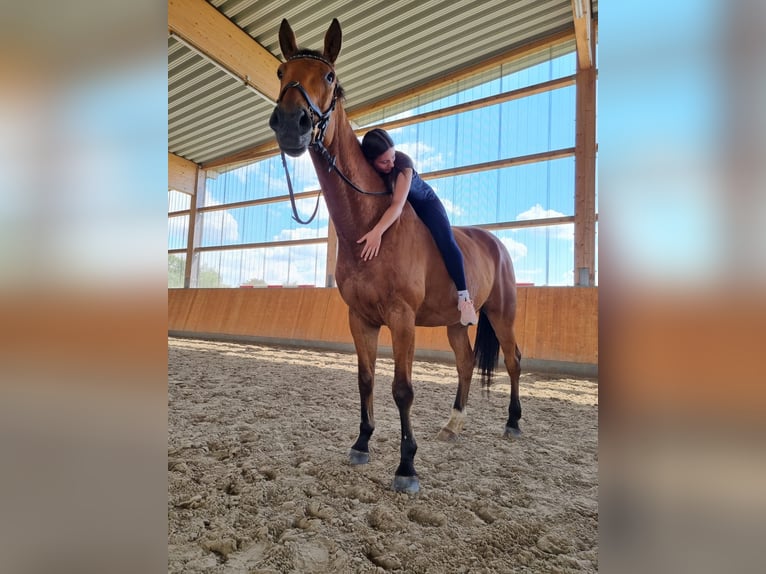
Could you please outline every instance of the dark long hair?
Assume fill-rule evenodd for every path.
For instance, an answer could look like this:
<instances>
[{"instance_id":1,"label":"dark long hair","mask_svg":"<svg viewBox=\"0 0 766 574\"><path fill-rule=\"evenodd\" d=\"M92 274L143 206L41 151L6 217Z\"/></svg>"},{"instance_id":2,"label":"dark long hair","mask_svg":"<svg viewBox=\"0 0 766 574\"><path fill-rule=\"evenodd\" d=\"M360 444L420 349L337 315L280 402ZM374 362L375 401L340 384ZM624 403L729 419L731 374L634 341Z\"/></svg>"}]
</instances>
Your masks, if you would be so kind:
<instances>
[{"instance_id":1,"label":"dark long hair","mask_svg":"<svg viewBox=\"0 0 766 574\"><path fill-rule=\"evenodd\" d=\"M380 128L376 128L369 131L364 135L361 146L364 155L367 160L371 162L394 145L393 140L387 132Z\"/></svg>"}]
</instances>

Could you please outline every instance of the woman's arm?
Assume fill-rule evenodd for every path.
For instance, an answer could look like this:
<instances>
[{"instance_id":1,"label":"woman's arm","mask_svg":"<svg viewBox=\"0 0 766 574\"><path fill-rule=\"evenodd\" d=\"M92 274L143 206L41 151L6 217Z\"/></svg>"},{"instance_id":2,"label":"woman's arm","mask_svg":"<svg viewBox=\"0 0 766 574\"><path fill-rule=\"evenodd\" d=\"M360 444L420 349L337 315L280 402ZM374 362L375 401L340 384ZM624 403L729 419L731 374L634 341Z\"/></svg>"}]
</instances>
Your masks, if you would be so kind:
<instances>
[{"instance_id":1,"label":"woman's arm","mask_svg":"<svg viewBox=\"0 0 766 574\"><path fill-rule=\"evenodd\" d=\"M363 260L369 260L376 256L379 251L383 233L395 222L400 215L408 196L412 178L412 169L406 168L397 176L394 188L392 202L373 229L357 241L357 243L365 243L361 256Z\"/></svg>"}]
</instances>

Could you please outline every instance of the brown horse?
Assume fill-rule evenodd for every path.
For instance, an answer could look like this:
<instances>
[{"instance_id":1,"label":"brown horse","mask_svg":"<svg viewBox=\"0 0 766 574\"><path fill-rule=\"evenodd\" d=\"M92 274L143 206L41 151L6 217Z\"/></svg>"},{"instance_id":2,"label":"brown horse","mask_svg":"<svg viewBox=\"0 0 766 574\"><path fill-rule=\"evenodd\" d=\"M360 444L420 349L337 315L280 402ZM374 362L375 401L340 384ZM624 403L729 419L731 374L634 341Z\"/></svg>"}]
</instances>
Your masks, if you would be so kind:
<instances>
[{"instance_id":1,"label":"brown horse","mask_svg":"<svg viewBox=\"0 0 766 574\"><path fill-rule=\"evenodd\" d=\"M361 431L349 454L352 465L369 462L368 442L374 430L373 389L379 330L385 324L391 331L395 369L392 387L401 422L401 457L392 488L399 491L416 492L420 486L414 466L416 447L409 413L414 397L411 375L415 343L415 326L446 326L450 344L455 354L459 384L450 418L438 436L444 440L455 440L463 426L473 369L478 362L483 382L489 384L501 346L511 382L511 396L505 436L520 436L521 407L519 398L520 354L513 329L516 309L516 287L512 261L503 244L491 233L474 227L454 228L454 233L465 259L467 285L480 314L474 353L471 348L467 327L460 325L456 290L430 232L407 204L398 221L385 232L378 257L364 262L357 240L374 226L391 201L381 178L365 159L342 105L343 93L333 67L341 48L341 28L335 18L325 36L323 53L298 48L294 34L286 19L281 22L279 44L286 61L277 68L282 90L270 122L282 152L295 157L309 149L338 239L338 254L335 275L340 294L349 307L349 322L358 358L358 384L361 400Z\"/></svg>"}]
</instances>

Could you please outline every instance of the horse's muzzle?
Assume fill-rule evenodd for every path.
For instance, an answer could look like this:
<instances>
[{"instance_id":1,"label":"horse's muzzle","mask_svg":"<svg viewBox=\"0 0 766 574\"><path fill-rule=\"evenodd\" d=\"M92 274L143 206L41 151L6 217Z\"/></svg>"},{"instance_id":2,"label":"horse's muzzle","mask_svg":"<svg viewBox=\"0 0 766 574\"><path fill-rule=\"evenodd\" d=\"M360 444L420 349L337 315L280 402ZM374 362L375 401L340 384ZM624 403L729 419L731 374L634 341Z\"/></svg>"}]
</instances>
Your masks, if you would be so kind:
<instances>
[{"instance_id":1,"label":"horse's muzzle","mask_svg":"<svg viewBox=\"0 0 766 574\"><path fill-rule=\"evenodd\" d=\"M310 144L312 138L313 126L309 112L306 108L298 107L289 111L278 105L274 110L269 121L269 125L274 132L280 149L292 157L296 157L304 153Z\"/></svg>"}]
</instances>

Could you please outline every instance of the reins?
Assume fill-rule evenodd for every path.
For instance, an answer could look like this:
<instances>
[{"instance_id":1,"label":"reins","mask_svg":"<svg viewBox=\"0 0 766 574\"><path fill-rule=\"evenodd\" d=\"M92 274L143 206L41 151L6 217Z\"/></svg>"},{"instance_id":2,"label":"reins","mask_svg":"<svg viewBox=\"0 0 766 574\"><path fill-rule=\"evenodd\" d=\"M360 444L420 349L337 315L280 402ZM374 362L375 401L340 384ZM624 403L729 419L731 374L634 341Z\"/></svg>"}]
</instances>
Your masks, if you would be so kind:
<instances>
[{"instance_id":1,"label":"reins","mask_svg":"<svg viewBox=\"0 0 766 574\"><path fill-rule=\"evenodd\" d=\"M333 171L348 185L357 192L366 195L390 195L391 191L377 192L365 191L352 182L336 165L336 157L331 154L324 144L323 141L328 124L337 102L338 95L337 88L334 93L332 102L326 111L322 112L311 99L303 86L297 81L292 81L284 86L277 101L277 106L288 89L294 88L298 90L304 98L308 106L312 122L312 140L309 147L321 156L328 164L327 171ZM294 220L301 224L310 224L317 214L322 191L321 187L312 215L306 220L302 220L298 214L291 180L288 169L284 152L280 149L282 164L285 172ZM301 58L314 58L332 66L326 59L310 54L299 54L288 59L291 60Z\"/></svg>"}]
</instances>

